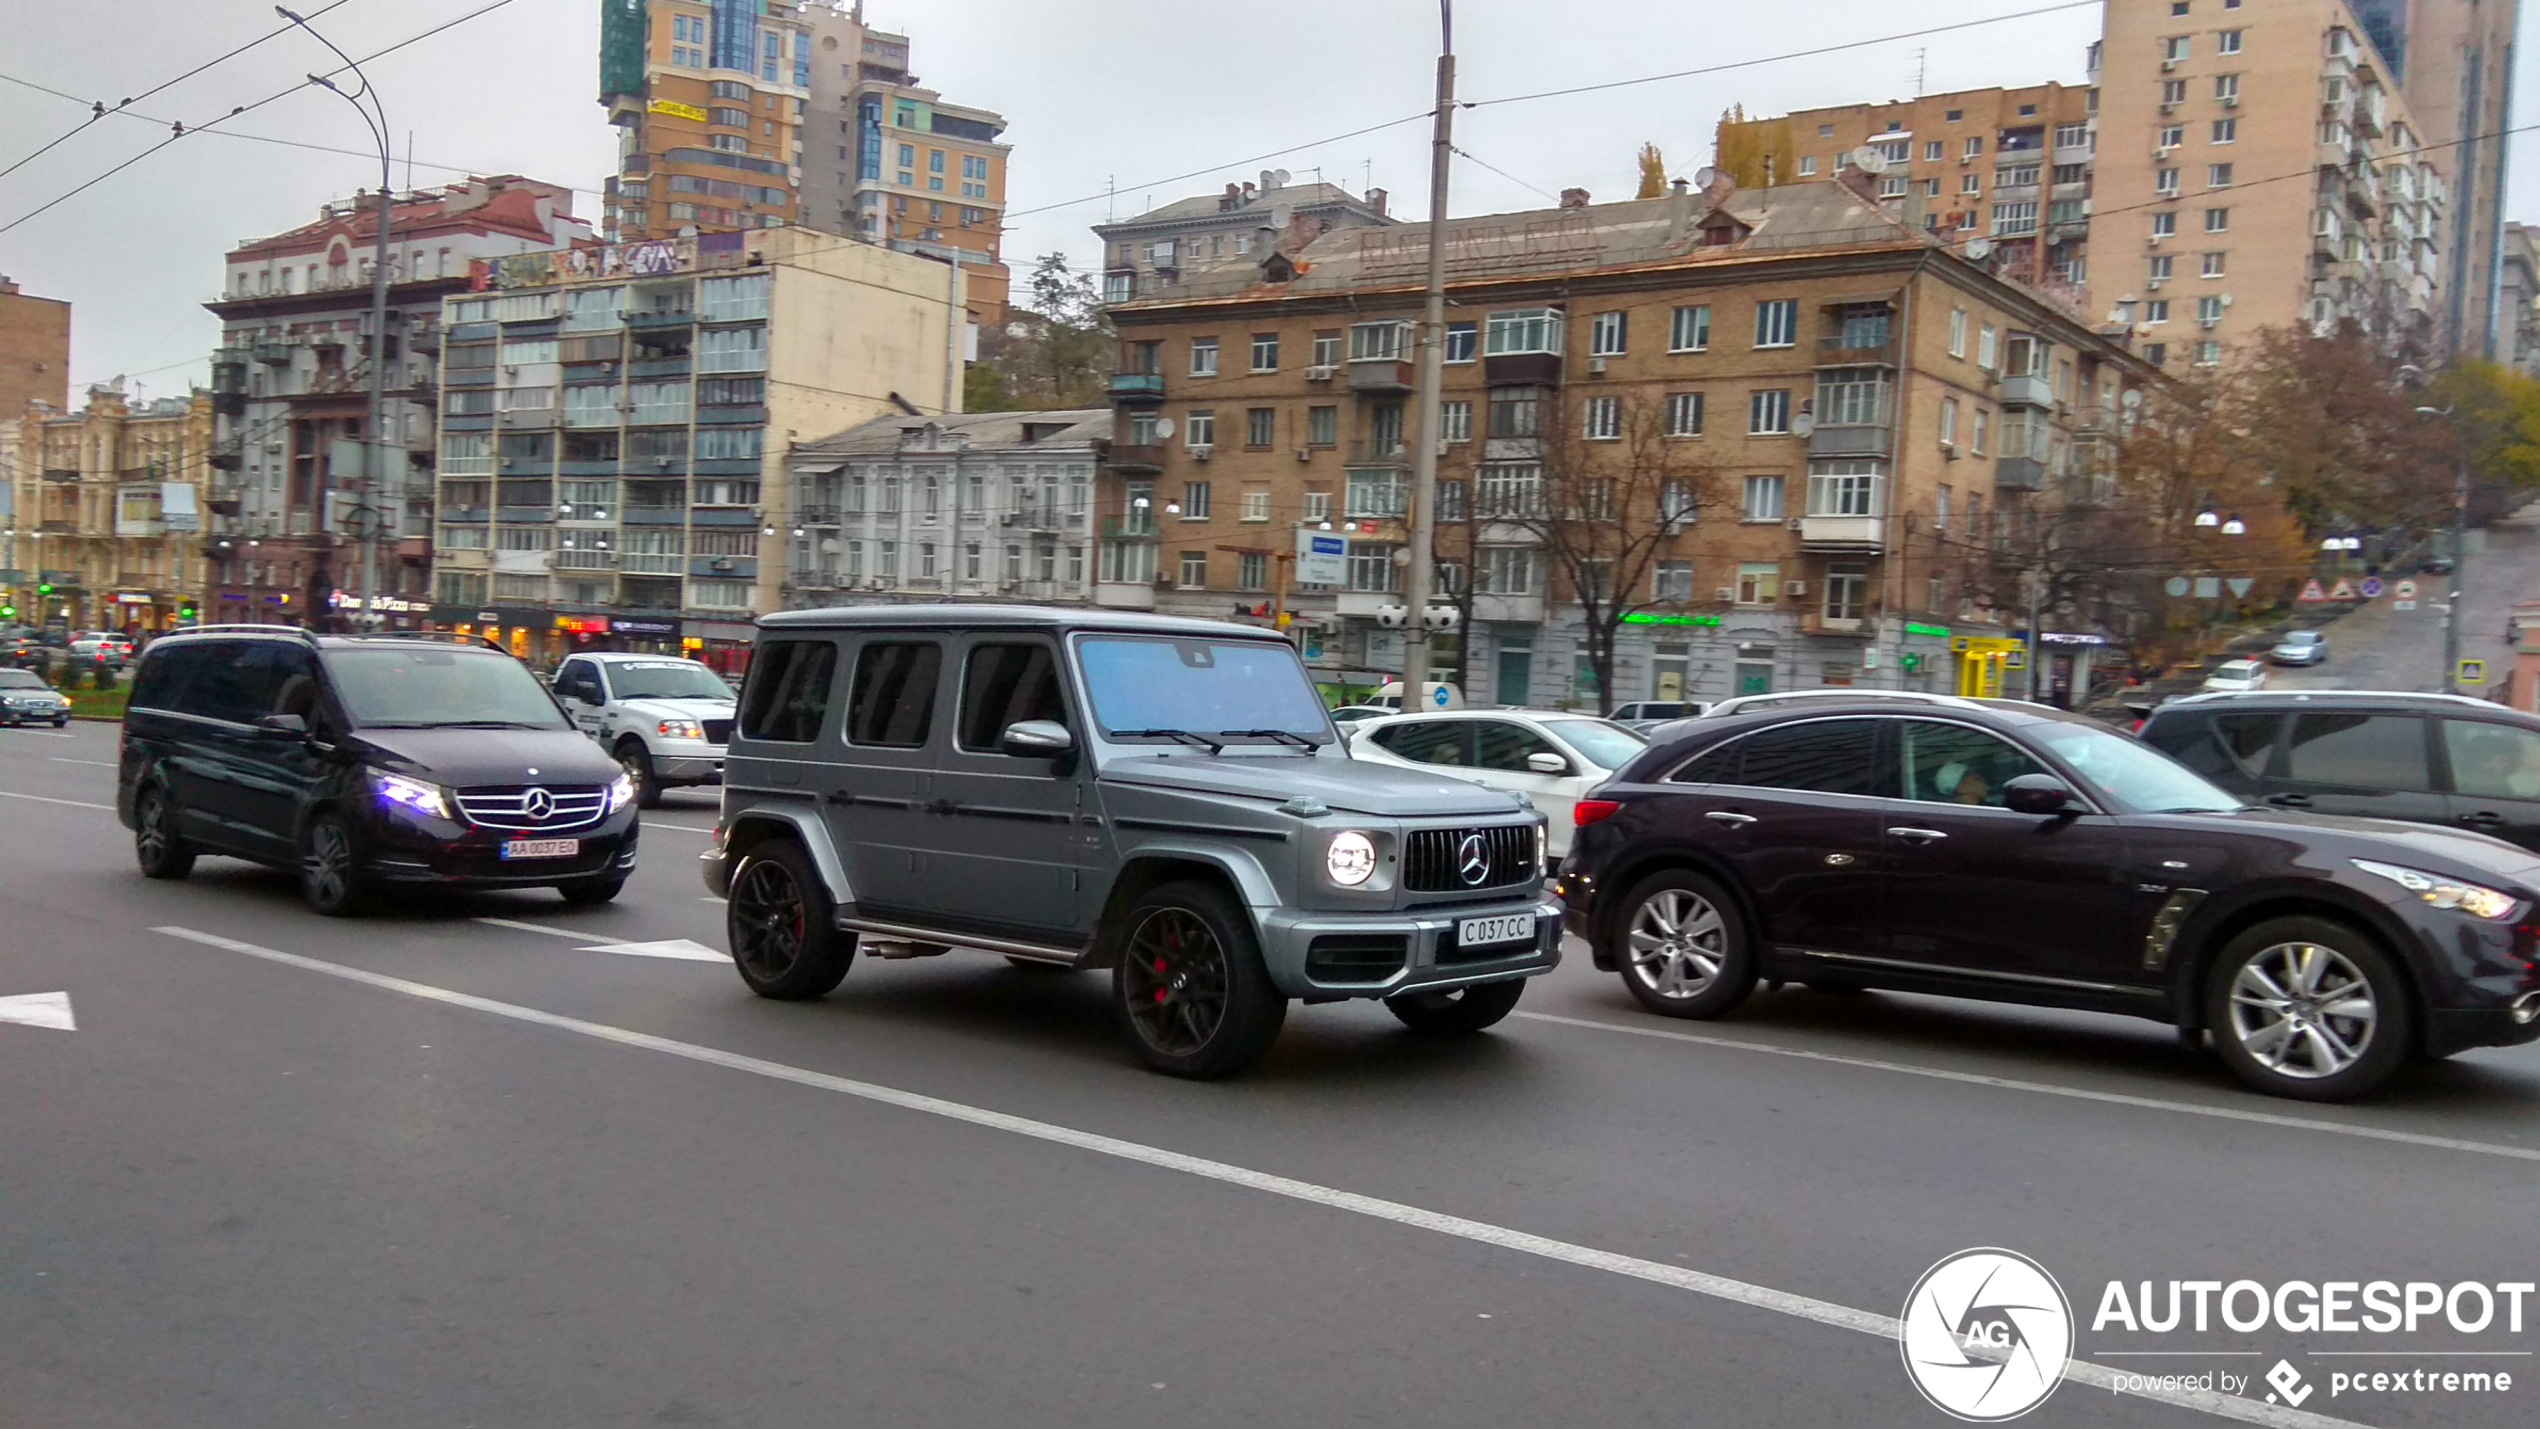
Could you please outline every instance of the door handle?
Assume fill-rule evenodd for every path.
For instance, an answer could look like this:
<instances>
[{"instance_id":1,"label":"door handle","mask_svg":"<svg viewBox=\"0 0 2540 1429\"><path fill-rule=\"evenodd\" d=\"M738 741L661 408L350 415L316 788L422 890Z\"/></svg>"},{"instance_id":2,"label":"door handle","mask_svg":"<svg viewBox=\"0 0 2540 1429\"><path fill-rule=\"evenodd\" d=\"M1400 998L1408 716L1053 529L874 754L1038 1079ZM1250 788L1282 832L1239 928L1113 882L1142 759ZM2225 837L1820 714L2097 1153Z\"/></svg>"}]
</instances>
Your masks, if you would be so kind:
<instances>
[{"instance_id":1,"label":"door handle","mask_svg":"<svg viewBox=\"0 0 2540 1429\"><path fill-rule=\"evenodd\" d=\"M2297 793L2280 793L2266 796L2265 801L2274 806L2299 809L2311 807L2312 801L2309 796Z\"/></svg>"},{"instance_id":2,"label":"door handle","mask_svg":"<svg viewBox=\"0 0 2540 1429\"><path fill-rule=\"evenodd\" d=\"M1885 831L1889 834L1917 844L1927 844L1944 839L1948 836L1944 831L1914 827L1890 827Z\"/></svg>"},{"instance_id":3,"label":"door handle","mask_svg":"<svg viewBox=\"0 0 2540 1429\"><path fill-rule=\"evenodd\" d=\"M1704 817L1733 828L1743 827L1758 822L1754 816L1738 812L1725 810L1706 811Z\"/></svg>"},{"instance_id":4,"label":"door handle","mask_svg":"<svg viewBox=\"0 0 2540 1429\"><path fill-rule=\"evenodd\" d=\"M831 804L841 806L851 806L856 803L856 795L850 791L831 791L825 795L825 801Z\"/></svg>"},{"instance_id":5,"label":"door handle","mask_svg":"<svg viewBox=\"0 0 2540 1429\"><path fill-rule=\"evenodd\" d=\"M2481 827L2501 827L2509 822L2506 816L2493 811L2482 810L2460 816L2460 822Z\"/></svg>"}]
</instances>

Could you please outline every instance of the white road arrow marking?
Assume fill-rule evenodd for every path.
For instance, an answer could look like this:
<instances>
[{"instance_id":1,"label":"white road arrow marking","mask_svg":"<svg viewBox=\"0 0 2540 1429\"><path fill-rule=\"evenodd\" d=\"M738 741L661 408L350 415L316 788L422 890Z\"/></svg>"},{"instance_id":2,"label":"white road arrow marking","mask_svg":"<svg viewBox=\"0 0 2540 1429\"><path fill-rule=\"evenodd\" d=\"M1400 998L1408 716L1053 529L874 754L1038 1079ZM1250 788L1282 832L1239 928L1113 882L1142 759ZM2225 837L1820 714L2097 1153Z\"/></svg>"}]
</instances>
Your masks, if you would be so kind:
<instances>
[{"instance_id":1,"label":"white road arrow marking","mask_svg":"<svg viewBox=\"0 0 2540 1429\"><path fill-rule=\"evenodd\" d=\"M580 950L603 952L634 956L721 963L730 963L730 955L690 940L671 939L651 942L630 942L588 946Z\"/></svg>"},{"instance_id":2,"label":"white road arrow marking","mask_svg":"<svg viewBox=\"0 0 2540 1429\"><path fill-rule=\"evenodd\" d=\"M69 996L65 990L47 993L29 994L0 997L0 1023L11 1023L58 1030L75 1030L76 1026Z\"/></svg>"}]
</instances>

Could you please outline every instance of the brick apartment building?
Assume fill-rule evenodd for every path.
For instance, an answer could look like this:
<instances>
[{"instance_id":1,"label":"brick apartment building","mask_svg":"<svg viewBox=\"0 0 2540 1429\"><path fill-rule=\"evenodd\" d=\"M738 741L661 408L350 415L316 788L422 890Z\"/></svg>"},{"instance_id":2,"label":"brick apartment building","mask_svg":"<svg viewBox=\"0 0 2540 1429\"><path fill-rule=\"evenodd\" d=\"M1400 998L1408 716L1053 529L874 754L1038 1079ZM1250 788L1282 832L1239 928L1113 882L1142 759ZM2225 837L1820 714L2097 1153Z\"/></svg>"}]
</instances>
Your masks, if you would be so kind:
<instances>
[{"instance_id":1,"label":"brick apartment building","mask_svg":"<svg viewBox=\"0 0 2540 1429\"><path fill-rule=\"evenodd\" d=\"M20 419L31 402L44 401L58 411L67 407L71 317L69 302L26 295L16 282L0 274L0 422Z\"/></svg>"}]
</instances>

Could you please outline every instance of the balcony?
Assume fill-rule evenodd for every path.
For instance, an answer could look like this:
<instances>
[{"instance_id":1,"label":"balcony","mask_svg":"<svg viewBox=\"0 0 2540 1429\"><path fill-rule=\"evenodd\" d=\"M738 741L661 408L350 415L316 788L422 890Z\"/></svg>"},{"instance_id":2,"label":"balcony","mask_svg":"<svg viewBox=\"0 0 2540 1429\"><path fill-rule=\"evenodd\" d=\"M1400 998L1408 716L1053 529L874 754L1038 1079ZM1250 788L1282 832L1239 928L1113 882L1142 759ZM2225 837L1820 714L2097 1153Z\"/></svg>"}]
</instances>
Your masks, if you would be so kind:
<instances>
[{"instance_id":1,"label":"balcony","mask_svg":"<svg viewBox=\"0 0 2540 1429\"><path fill-rule=\"evenodd\" d=\"M255 360L269 365L286 366L293 361L294 346L287 342L261 340L252 344L252 353Z\"/></svg>"},{"instance_id":2,"label":"balcony","mask_svg":"<svg viewBox=\"0 0 2540 1429\"><path fill-rule=\"evenodd\" d=\"M1414 366L1409 360L1395 359L1352 360L1348 365L1348 386L1352 392L1393 395L1412 391L1415 375Z\"/></svg>"},{"instance_id":3,"label":"balcony","mask_svg":"<svg viewBox=\"0 0 2540 1429\"><path fill-rule=\"evenodd\" d=\"M1825 424L1816 426L1808 437L1808 453L1813 458L1854 457L1886 457L1890 451L1891 435L1889 426L1882 424Z\"/></svg>"},{"instance_id":4,"label":"balcony","mask_svg":"<svg viewBox=\"0 0 2540 1429\"><path fill-rule=\"evenodd\" d=\"M1388 467L1407 466L1410 459L1408 445L1397 438L1387 439L1356 439L1349 444L1346 465L1352 467Z\"/></svg>"},{"instance_id":5,"label":"balcony","mask_svg":"<svg viewBox=\"0 0 2540 1429\"><path fill-rule=\"evenodd\" d=\"M1563 368L1563 358L1559 352L1487 354L1483 361L1485 384L1492 386L1518 385L1551 386L1560 384Z\"/></svg>"},{"instance_id":6,"label":"balcony","mask_svg":"<svg viewBox=\"0 0 2540 1429\"><path fill-rule=\"evenodd\" d=\"M2045 463L2037 458L2004 456L1995 463L1995 485L1997 490L2010 491L2036 491L2042 489Z\"/></svg>"},{"instance_id":7,"label":"balcony","mask_svg":"<svg viewBox=\"0 0 2540 1429\"><path fill-rule=\"evenodd\" d=\"M1152 372L1126 372L1114 374L1110 381L1110 394L1115 401L1129 403L1159 403L1164 399L1165 387L1163 374Z\"/></svg>"},{"instance_id":8,"label":"balcony","mask_svg":"<svg viewBox=\"0 0 2540 1429\"><path fill-rule=\"evenodd\" d=\"M1870 554L1883 552L1883 518L1876 516L1829 516L1811 515L1801 518L1801 545L1804 550Z\"/></svg>"},{"instance_id":9,"label":"balcony","mask_svg":"<svg viewBox=\"0 0 2540 1429\"><path fill-rule=\"evenodd\" d=\"M1488 592L1478 592L1474 595L1472 616L1475 621L1506 622L1527 625L1540 625L1545 618L1545 598L1540 594L1496 594Z\"/></svg>"},{"instance_id":10,"label":"balcony","mask_svg":"<svg viewBox=\"0 0 2540 1429\"><path fill-rule=\"evenodd\" d=\"M841 523L841 509L836 503L824 504L808 504L798 507L795 516L799 523L809 526L838 527Z\"/></svg>"},{"instance_id":11,"label":"balcony","mask_svg":"<svg viewBox=\"0 0 2540 1429\"><path fill-rule=\"evenodd\" d=\"M2054 404L2050 380L2044 375L2006 375L2001 378L1999 400L2002 406L2048 408Z\"/></svg>"},{"instance_id":12,"label":"balcony","mask_svg":"<svg viewBox=\"0 0 2540 1429\"><path fill-rule=\"evenodd\" d=\"M654 331L693 326L697 319L692 310L630 311L621 314L628 326L638 332Z\"/></svg>"},{"instance_id":13,"label":"balcony","mask_svg":"<svg viewBox=\"0 0 2540 1429\"><path fill-rule=\"evenodd\" d=\"M1144 443L1114 444L1110 450L1110 465L1115 472L1127 474L1156 474L1163 470L1167 449L1160 444Z\"/></svg>"},{"instance_id":14,"label":"balcony","mask_svg":"<svg viewBox=\"0 0 2540 1429\"><path fill-rule=\"evenodd\" d=\"M1151 516L1128 517L1115 516L1103 518L1100 528L1100 538L1108 540L1155 541L1158 536Z\"/></svg>"},{"instance_id":15,"label":"balcony","mask_svg":"<svg viewBox=\"0 0 2540 1429\"><path fill-rule=\"evenodd\" d=\"M1878 365L1892 367L1898 365L1899 342L1892 336L1864 346L1860 337L1838 333L1818 338L1817 347L1817 366L1855 366Z\"/></svg>"},{"instance_id":16,"label":"balcony","mask_svg":"<svg viewBox=\"0 0 2540 1429\"><path fill-rule=\"evenodd\" d=\"M1803 633L1813 635L1847 637L1857 637L1866 634L1870 621L1858 616L1831 616L1812 610L1802 615L1800 625Z\"/></svg>"}]
</instances>

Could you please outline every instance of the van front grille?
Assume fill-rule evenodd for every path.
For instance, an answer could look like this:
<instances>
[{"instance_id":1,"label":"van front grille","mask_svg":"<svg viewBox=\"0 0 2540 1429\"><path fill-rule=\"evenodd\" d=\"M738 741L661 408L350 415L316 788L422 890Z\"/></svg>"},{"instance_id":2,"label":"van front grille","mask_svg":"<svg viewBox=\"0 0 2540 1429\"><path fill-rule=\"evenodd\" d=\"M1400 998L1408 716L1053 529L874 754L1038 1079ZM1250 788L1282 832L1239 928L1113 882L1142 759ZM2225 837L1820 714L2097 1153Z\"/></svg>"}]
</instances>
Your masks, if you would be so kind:
<instances>
[{"instance_id":1,"label":"van front grille","mask_svg":"<svg viewBox=\"0 0 2540 1429\"><path fill-rule=\"evenodd\" d=\"M481 827L504 830L563 831L598 822L606 812L607 788L587 785L551 789L540 785L461 789L456 795L458 806L469 822Z\"/></svg>"}]
</instances>

